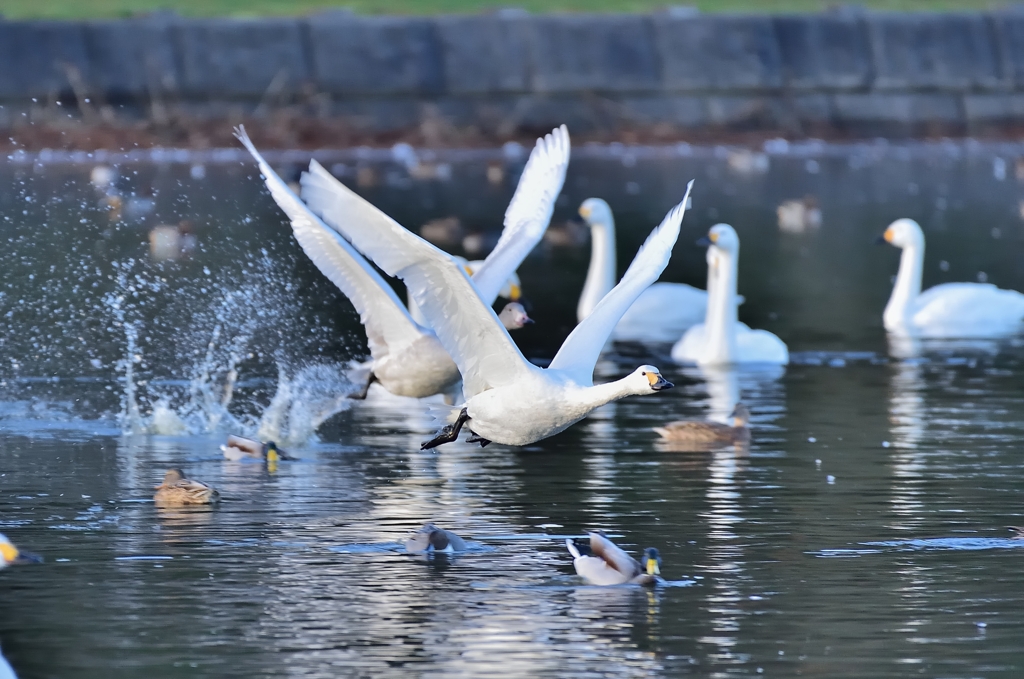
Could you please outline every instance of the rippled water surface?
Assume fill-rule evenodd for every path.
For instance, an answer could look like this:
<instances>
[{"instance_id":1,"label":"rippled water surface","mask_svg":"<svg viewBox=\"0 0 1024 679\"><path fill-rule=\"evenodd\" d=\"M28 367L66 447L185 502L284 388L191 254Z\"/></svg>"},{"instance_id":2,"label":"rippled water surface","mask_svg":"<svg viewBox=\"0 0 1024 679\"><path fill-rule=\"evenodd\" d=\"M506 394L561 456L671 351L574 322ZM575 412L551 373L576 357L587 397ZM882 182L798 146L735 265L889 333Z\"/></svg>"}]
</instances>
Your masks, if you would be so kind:
<instances>
[{"instance_id":1,"label":"rippled water surface","mask_svg":"<svg viewBox=\"0 0 1024 679\"><path fill-rule=\"evenodd\" d=\"M377 393L355 406L345 401L345 368L366 346L354 312L305 260L249 163L239 154L113 158L123 213L114 220L88 177L96 159L12 156L0 168L0 226L6 236L0 304L0 531L47 561L0 572L0 646L21 677L636 676L1011 677L1024 670L1023 543L1005 527L1023 524L1020 438L1024 435L1024 342L889 346L880 321L898 255L869 243L894 217L916 217L928 236L925 283L981 279L1024 290L1024 242L1015 146L939 144L771 147L764 159L724 148L578 149L548 243L519 270L538 325L517 336L528 357L548 359L570 329L588 255L587 242L565 219L590 194L607 197L619 219L620 270L691 177L697 177L693 206L665 279L702 283L704 252L690 244L718 220L734 223L741 237L741 318L788 341L795 362L784 370L717 373L671 365L667 348L620 347L597 367L600 379L620 377L641 361L657 363L677 389L608 406L562 434L524 449L458 443L419 453L435 426L419 403ZM325 164L409 226L456 214L468 233L493 234L523 159L506 153L442 152L412 167L375 151L320 154ZM587 587L575 575L563 539L601 528L635 555L648 545L661 549L665 584L657 589ZM739 396L755 413L751 449L682 454L660 444L650 428L681 417L723 416ZM172 465L219 488L224 500L214 509L162 510L152 505L152 488ZM282 437L299 459L277 468L223 461L217 447L231 430ZM402 554L401 538L428 519L467 537L471 549L453 558L424 561ZM154 263L146 242L152 226L191 220L198 247L187 261ZM809 193L817 196L824 224L803 234L780 234L774 208ZM271 160L285 171L299 167L301 155L276 153ZM505 172L493 185L486 180L488 164Z\"/></svg>"}]
</instances>

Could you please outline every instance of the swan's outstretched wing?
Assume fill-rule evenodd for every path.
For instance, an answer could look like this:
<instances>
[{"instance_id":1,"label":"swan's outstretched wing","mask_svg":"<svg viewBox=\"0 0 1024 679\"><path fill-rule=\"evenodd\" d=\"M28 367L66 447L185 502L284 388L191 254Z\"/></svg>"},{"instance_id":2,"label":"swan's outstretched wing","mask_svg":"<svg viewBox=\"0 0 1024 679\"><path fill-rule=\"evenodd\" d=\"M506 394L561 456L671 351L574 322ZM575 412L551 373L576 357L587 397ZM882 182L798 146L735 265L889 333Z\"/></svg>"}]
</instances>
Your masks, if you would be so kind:
<instances>
[{"instance_id":1,"label":"swan's outstretched wing","mask_svg":"<svg viewBox=\"0 0 1024 679\"><path fill-rule=\"evenodd\" d=\"M590 315L579 323L563 344L548 368L561 370L572 376L579 384L590 385L597 360L610 334L622 316L642 292L658 278L667 265L679 233L681 223L693 184L692 180L688 185L684 199L668 213L661 224L652 232L617 285L601 300Z\"/></svg>"},{"instance_id":2,"label":"swan's outstretched wing","mask_svg":"<svg viewBox=\"0 0 1024 679\"><path fill-rule=\"evenodd\" d=\"M240 126L236 131L236 136L256 159L273 198L290 219L295 237L304 251L317 268L345 294L355 307L366 330L371 353L376 360L397 348L414 341L424 334L424 330L414 322L394 291L371 265L342 237L323 223L295 194L268 165Z\"/></svg>"},{"instance_id":3,"label":"swan's outstretched wing","mask_svg":"<svg viewBox=\"0 0 1024 679\"><path fill-rule=\"evenodd\" d=\"M331 205L324 213L325 222L342 234L386 272L405 281L410 293L461 372L467 397L510 383L531 369L492 309L482 301L466 272L452 257L409 231L339 182L314 160L301 179L303 196L313 205Z\"/></svg>"},{"instance_id":4,"label":"swan's outstretched wing","mask_svg":"<svg viewBox=\"0 0 1024 679\"><path fill-rule=\"evenodd\" d=\"M563 186L570 153L570 141L566 126L562 125L537 141L522 174L514 195L505 213L504 228L498 242L481 267L474 272L472 278L484 303L492 304L507 281L541 239L549 224L556 200Z\"/></svg>"}]
</instances>

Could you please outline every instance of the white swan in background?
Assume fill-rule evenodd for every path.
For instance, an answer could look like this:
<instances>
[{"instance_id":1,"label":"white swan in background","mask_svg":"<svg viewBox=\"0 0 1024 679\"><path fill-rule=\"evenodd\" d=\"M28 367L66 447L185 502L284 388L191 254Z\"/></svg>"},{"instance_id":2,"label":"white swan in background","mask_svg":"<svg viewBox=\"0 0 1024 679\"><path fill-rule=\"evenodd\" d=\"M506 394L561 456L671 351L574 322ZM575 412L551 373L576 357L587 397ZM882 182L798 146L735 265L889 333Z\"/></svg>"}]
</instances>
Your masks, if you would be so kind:
<instances>
[{"instance_id":1,"label":"white swan in background","mask_svg":"<svg viewBox=\"0 0 1024 679\"><path fill-rule=\"evenodd\" d=\"M653 231L618 285L602 299L589 317L575 327L546 370L527 362L491 309L481 301L465 271L445 253L380 213L361 210L359 198L351 191L345 205L332 213L343 220L336 223L326 219L387 273L403 279L442 343L457 363L463 378L464 404L447 410L447 424L433 439L422 444L424 449L456 440L462 427L467 425L474 435L468 440L486 444L493 441L509 445L527 445L562 431L600 406L629 395L651 394L671 386L653 366L641 366L628 376L610 383L593 386L593 374L600 352L617 322L642 291L659 277L668 262L679 231L692 181L682 202L670 211L660 226Z\"/></svg>"},{"instance_id":2,"label":"white swan in background","mask_svg":"<svg viewBox=\"0 0 1024 679\"><path fill-rule=\"evenodd\" d=\"M313 262L353 303L366 330L371 357L367 365L367 384L356 398L365 397L369 384L376 380L391 394L420 398L452 391L459 379L459 370L433 332L415 322L392 288L352 245L317 217L313 210L294 193L267 164L240 126L235 134L257 161L273 198L290 219L296 240ZM563 182L569 151L568 133L563 126L537 142L506 215L506 227L498 244L474 279L475 289L486 304L491 305L510 275L542 236ZM357 211L375 213L387 218L369 203L349 191L315 161L311 161L311 174L303 174L303 191L310 190L321 210L329 212L335 209L333 195L340 190L358 206ZM501 318L512 330L530 321L520 305L512 303L502 311Z\"/></svg>"},{"instance_id":3,"label":"white swan in background","mask_svg":"<svg viewBox=\"0 0 1024 679\"><path fill-rule=\"evenodd\" d=\"M643 292L626 312L613 331L610 339L621 341L671 342L677 340L686 330L704 319L708 296L706 292L685 284L661 282L653 284ZM616 240L614 220L609 204L599 198L589 198L579 207L579 214L591 229L591 256L586 279L577 307L577 317L580 322L589 316L603 298L616 284Z\"/></svg>"},{"instance_id":4,"label":"white swan in background","mask_svg":"<svg viewBox=\"0 0 1024 679\"><path fill-rule=\"evenodd\" d=\"M892 293L883 313L884 327L888 332L904 336L928 338L979 338L1004 336L1020 332L1024 327L1024 295L1016 291L999 289L993 284L970 283L950 283L937 285L921 293L925 238L918 223L910 219L900 219L893 222L879 239L902 249L899 269Z\"/></svg>"},{"instance_id":5,"label":"white swan in background","mask_svg":"<svg viewBox=\"0 0 1024 679\"><path fill-rule=\"evenodd\" d=\"M752 329L738 321L736 301L739 247L739 240L734 228L725 224L717 224L711 228L707 237L697 242L710 248L707 257L709 265L709 298L705 322L690 328L672 348L671 357L677 361L702 365L722 365L744 363L789 364L788 348L778 337L768 331Z\"/></svg>"}]
</instances>

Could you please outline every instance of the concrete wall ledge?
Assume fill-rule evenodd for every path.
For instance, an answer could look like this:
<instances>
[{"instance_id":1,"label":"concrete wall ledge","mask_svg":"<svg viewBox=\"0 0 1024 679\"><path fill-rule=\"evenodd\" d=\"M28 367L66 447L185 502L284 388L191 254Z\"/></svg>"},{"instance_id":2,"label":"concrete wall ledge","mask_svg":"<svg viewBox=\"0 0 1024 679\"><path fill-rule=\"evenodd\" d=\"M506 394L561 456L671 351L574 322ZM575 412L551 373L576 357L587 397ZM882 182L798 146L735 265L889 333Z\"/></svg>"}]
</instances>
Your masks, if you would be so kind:
<instances>
[{"instance_id":1,"label":"concrete wall ledge","mask_svg":"<svg viewBox=\"0 0 1024 679\"><path fill-rule=\"evenodd\" d=\"M295 115L344 119L354 126L378 132L398 132L434 121L489 130L544 129L567 121L577 132L662 125L681 130L776 130L799 135L831 130L852 135L962 133L1012 126L1024 116L1024 12L898 14L844 11L801 15L703 15L497 14L433 17L362 17L338 11L302 18L240 19L190 19L164 14L126 20L66 22L0 20L0 126L16 126L21 111L59 103L73 115L105 110L106 120L160 117L170 108L200 117L246 117L290 109Z\"/></svg>"}]
</instances>

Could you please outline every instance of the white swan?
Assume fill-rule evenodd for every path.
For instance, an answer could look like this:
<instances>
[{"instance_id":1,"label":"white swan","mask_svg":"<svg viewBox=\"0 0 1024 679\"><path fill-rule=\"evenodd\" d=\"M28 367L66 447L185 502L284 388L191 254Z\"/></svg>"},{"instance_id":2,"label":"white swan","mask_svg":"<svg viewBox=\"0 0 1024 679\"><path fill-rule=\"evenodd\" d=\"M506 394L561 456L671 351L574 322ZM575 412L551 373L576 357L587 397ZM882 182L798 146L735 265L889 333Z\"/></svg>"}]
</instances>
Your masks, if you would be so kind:
<instances>
[{"instance_id":1,"label":"white swan","mask_svg":"<svg viewBox=\"0 0 1024 679\"><path fill-rule=\"evenodd\" d=\"M508 278L504 285L498 293L498 297L509 300L515 304L506 305L505 310L513 308L518 310L525 315L525 311L519 302L522 296L520 280L517 273L513 272ZM486 260L467 260L463 257L452 255L453 259L463 266L470 278L483 266ZM410 314L414 321L423 326L430 326L413 299L407 295L406 304ZM506 324L506 328L513 329L517 328ZM532 320L527 319L527 323L532 323ZM499 319L503 318L499 313Z\"/></svg>"},{"instance_id":2,"label":"white swan","mask_svg":"<svg viewBox=\"0 0 1024 679\"><path fill-rule=\"evenodd\" d=\"M609 384L593 385L593 372L599 355L612 329L643 289L656 280L666 266L679 232L692 181L682 203L672 209L640 250L621 281L570 334L546 370L527 362L490 307L482 303L465 271L446 254L381 213L359 212L357 196L349 191L350 200L326 219L388 274L404 279L418 305L435 329L439 340L454 358L463 377L464 405L448 410L448 425L421 447L428 448L456 440L462 427L467 424L474 434L469 440L485 444L494 441L510 445L527 445L562 431L600 406L629 395L650 394L671 386L653 366L642 366L629 375ZM336 214L342 221L330 221Z\"/></svg>"},{"instance_id":3,"label":"white swan","mask_svg":"<svg viewBox=\"0 0 1024 679\"><path fill-rule=\"evenodd\" d=\"M365 388L356 397L364 397L371 382L376 381L392 394L420 398L452 391L459 379L459 370L433 332L415 322L392 288L348 241L324 223L280 178L265 161L240 126L235 134L257 161L273 198L290 219L296 240L313 262L353 303L366 330L371 354ZM569 147L568 133L563 126L540 140L531 155L506 216L506 227L499 242L474 280L478 292L486 304L491 304L509 276L542 236L564 179ZM373 206L346 189L315 161L311 161L310 174L303 174L303 192L309 190L322 210L333 211L333 195L341 186L357 212L380 213ZM514 303L502 311L502 319L514 329L529 321L520 305Z\"/></svg>"},{"instance_id":4,"label":"white swan","mask_svg":"<svg viewBox=\"0 0 1024 679\"><path fill-rule=\"evenodd\" d=\"M921 289L925 240L919 224L912 219L900 219L893 222L879 239L902 249L899 269L894 287L883 314L884 327L888 332L903 336L929 338L979 338L1004 336L1020 332L1024 327L1024 295L1016 291L1000 289L991 284L969 283L948 283L935 286L922 293Z\"/></svg>"},{"instance_id":5,"label":"white swan","mask_svg":"<svg viewBox=\"0 0 1024 679\"><path fill-rule=\"evenodd\" d=\"M711 228L707 237L697 243L708 246L709 282L709 298L705 323L691 327L673 347L671 355L676 361L701 365L718 365L743 363L788 364L789 358L787 347L776 335L763 330L753 330L738 321L736 300L739 240L734 228L725 224L717 224Z\"/></svg>"},{"instance_id":6,"label":"white swan","mask_svg":"<svg viewBox=\"0 0 1024 679\"><path fill-rule=\"evenodd\" d=\"M704 319L708 296L706 292L685 284L664 282L654 284L644 290L615 327L611 339L622 341L671 342L679 338L686 330ZM577 320L582 321L591 314L599 302L615 285L616 267L616 241L614 219L609 205L601 198L589 198L579 207L579 213L591 230L591 256L586 279L577 307Z\"/></svg>"}]
</instances>

